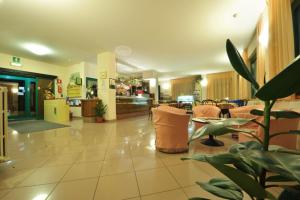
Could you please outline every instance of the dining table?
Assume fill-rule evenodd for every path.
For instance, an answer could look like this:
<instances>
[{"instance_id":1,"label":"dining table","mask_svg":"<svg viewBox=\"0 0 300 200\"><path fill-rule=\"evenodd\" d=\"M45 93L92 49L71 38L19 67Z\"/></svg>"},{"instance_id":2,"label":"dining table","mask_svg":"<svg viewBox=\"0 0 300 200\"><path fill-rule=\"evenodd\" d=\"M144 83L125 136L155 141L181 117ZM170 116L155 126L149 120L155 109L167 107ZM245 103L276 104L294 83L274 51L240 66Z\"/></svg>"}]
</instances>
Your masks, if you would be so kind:
<instances>
[{"instance_id":1,"label":"dining table","mask_svg":"<svg viewBox=\"0 0 300 200\"><path fill-rule=\"evenodd\" d=\"M221 141L216 139L214 135L209 134L209 137L201 140L201 143L208 146L216 146L214 147L224 146L224 142ZM218 122L222 120L224 120L227 118L219 118L203 117L200 117L196 118L192 118L192 121L195 123L200 123L206 125L204 124L214 123Z\"/></svg>"}]
</instances>

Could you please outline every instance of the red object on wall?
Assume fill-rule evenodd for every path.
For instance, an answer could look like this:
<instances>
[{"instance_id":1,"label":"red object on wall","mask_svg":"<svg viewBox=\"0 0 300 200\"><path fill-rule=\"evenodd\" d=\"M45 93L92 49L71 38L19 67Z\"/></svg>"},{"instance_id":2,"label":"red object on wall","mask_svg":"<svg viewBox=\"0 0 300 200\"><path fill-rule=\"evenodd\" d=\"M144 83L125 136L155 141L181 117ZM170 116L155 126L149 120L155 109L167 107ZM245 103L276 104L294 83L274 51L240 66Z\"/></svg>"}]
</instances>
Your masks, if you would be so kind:
<instances>
[{"instance_id":1,"label":"red object on wall","mask_svg":"<svg viewBox=\"0 0 300 200\"><path fill-rule=\"evenodd\" d=\"M62 93L62 87L60 86L58 86L58 93Z\"/></svg>"},{"instance_id":2,"label":"red object on wall","mask_svg":"<svg viewBox=\"0 0 300 200\"><path fill-rule=\"evenodd\" d=\"M61 79L57 79L57 84L61 84L62 82L62 80Z\"/></svg>"}]
</instances>

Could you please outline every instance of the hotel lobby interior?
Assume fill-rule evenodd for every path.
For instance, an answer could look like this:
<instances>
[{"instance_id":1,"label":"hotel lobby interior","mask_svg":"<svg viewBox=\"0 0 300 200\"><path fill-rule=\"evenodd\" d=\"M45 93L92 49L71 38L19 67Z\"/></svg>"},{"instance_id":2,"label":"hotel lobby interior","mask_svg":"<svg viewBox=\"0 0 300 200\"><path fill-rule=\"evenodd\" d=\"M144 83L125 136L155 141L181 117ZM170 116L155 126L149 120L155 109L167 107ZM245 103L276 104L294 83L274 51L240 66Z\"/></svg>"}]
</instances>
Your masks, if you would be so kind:
<instances>
[{"instance_id":1,"label":"hotel lobby interior","mask_svg":"<svg viewBox=\"0 0 300 200\"><path fill-rule=\"evenodd\" d=\"M300 200L300 56L300 0L95 0L0 0L0 200L217 200L221 199L238 200Z\"/></svg>"}]
</instances>

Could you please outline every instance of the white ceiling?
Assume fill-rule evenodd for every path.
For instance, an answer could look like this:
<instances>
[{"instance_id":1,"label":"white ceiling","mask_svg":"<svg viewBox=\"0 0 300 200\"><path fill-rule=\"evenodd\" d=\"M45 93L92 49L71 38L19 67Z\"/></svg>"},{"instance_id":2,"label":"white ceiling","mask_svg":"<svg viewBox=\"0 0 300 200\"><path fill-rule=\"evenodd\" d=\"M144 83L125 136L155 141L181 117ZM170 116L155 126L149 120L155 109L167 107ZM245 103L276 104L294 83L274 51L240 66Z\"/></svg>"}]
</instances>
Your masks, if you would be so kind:
<instances>
[{"instance_id":1,"label":"white ceiling","mask_svg":"<svg viewBox=\"0 0 300 200\"><path fill-rule=\"evenodd\" d=\"M118 51L120 61L142 69L150 69L160 71L163 77L174 77L195 74L231 70L225 52L225 40L230 37L240 50L248 45L254 33L256 24L264 6L264 0L0 0L0 52L13 54L65 66L81 61L95 61L97 53L104 51ZM53 50L53 54L45 56L37 56L22 48L22 44L30 42L45 45ZM233 17L233 13L237 13L237 18Z\"/></svg>"}]
</instances>

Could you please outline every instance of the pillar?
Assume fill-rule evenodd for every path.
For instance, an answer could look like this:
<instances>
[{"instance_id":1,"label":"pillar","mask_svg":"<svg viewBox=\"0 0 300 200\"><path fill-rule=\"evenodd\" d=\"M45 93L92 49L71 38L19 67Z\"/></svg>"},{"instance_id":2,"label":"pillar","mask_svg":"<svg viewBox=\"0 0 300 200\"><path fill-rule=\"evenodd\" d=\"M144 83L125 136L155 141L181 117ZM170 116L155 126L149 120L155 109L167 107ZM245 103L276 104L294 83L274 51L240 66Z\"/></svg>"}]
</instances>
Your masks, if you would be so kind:
<instances>
[{"instance_id":1,"label":"pillar","mask_svg":"<svg viewBox=\"0 0 300 200\"><path fill-rule=\"evenodd\" d=\"M114 53L110 52L104 52L97 55L97 62L98 90L98 96L102 101L104 105L107 105L107 111L104 117L105 117L106 120L115 120L116 118L116 93L115 89L110 89L109 84L111 79L115 80L116 78L116 58Z\"/></svg>"}]
</instances>

